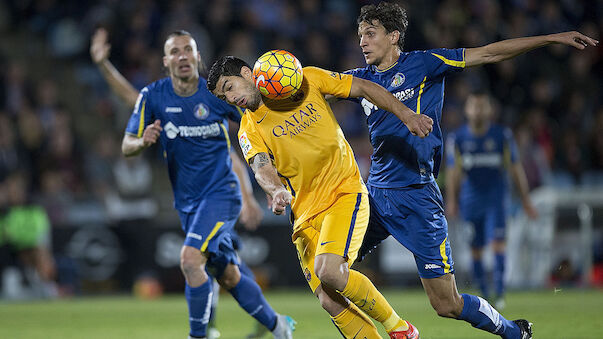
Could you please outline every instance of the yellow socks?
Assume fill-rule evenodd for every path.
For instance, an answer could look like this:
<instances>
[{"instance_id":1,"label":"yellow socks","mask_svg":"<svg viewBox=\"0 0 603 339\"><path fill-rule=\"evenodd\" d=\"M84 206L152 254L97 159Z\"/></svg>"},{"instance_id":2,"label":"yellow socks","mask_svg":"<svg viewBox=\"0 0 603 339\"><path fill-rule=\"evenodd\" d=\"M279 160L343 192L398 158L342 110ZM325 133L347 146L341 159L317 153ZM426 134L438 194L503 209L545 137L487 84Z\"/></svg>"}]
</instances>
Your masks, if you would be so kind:
<instances>
[{"instance_id":1,"label":"yellow socks","mask_svg":"<svg viewBox=\"0 0 603 339\"><path fill-rule=\"evenodd\" d=\"M333 322L338 328L345 338L355 338L378 339L382 339L372 321L354 304L350 303L347 308L335 317L331 317Z\"/></svg>"},{"instance_id":2,"label":"yellow socks","mask_svg":"<svg viewBox=\"0 0 603 339\"><path fill-rule=\"evenodd\" d=\"M372 318L382 323L387 332L394 330L404 330L408 328L407 323L399 317L384 297L376 288L369 279L358 271L350 270L348 281L344 289L340 293L355 304L363 311Z\"/></svg>"}]
</instances>

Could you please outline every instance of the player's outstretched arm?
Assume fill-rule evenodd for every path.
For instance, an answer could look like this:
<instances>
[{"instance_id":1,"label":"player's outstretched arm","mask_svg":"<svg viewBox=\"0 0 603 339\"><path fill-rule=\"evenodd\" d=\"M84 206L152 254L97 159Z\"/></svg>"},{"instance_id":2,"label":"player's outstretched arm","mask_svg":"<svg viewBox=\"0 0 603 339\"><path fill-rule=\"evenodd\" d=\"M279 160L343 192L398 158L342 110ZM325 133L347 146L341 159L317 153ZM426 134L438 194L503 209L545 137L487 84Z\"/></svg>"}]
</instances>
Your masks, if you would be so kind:
<instances>
[{"instance_id":1,"label":"player's outstretched arm","mask_svg":"<svg viewBox=\"0 0 603 339\"><path fill-rule=\"evenodd\" d=\"M467 48L465 51L465 61L467 67L483 65L489 63L494 63L509 59L537 48L552 44L562 44L574 47L581 50L589 46L597 46L599 41L575 31L567 32L539 36L510 39L497 42L476 48Z\"/></svg>"},{"instance_id":2,"label":"player's outstretched arm","mask_svg":"<svg viewBox=\"0 0 603 339\"><path fill-rule=\"evenodd\" d=\"M250 159L250 165L255 174L255 178L264 191L272 197L272 212L278 215L282 214L285 210L287 205L291 204L292 197L289 191L287 191L281 182L275 167L272 164L267 153L259 153Z\"/></svg>"},{"instance_id":3,"label":"player's outstretched arm","mask_svg":"<svg viewBox=\"0 0 603 339\"><path fill-rule=\"evenodd\" d=\"M253 190L246 166L237 153L232 151L230 153L233 170L237 176L240 182L240 187L243 199L243 203L240 216L240 220L246 229L251 230L256 230L263 217L263 212L259 204L253 194Z\"/></svg>"},{"instance_id":4,"label":"player's outstretched arm","mask_svg":"<svg viewBox=\"0 0 603 339\"><path fill-rule=\"evenodd\" d=\"M131 156L135 156L139 154L146 148L156 143L159 137L162 130L161 124L160 120L156 119L153 123L148 125L145 129L141 138L128 134L125 135L122 141L122 153L127 157Z\"/></svg>"},{"instance_id":5,"label":"player's outstretched arm","mask_svg":"<svg viewBox=\"0 0 603 339\"><path fill-rule=\"evenodd\" d=\"M391 93L381 86L373 82L360 78L354 77L349 97L363 97L380 108L395 115L405 124L412 134L422 138L427 136L432 130L433 120L428 116L421 114L417 114L411 110L405 105L394 97Z\"/></svg>"},{"instance_id":6,"label":"player's outstretched arm","mask_svg":"<svg viewBox=\"0 0 603 339\"><path fill-rule=\"evenodd\" d=\"M111 47L107 40L108 32L103 28L98 28L92 37L90 49L91 57L101 72L101 73L113 92L127 105L134 108L139 93L117 69L113 65L108 59Z\"/></svg>"}]
</instances>

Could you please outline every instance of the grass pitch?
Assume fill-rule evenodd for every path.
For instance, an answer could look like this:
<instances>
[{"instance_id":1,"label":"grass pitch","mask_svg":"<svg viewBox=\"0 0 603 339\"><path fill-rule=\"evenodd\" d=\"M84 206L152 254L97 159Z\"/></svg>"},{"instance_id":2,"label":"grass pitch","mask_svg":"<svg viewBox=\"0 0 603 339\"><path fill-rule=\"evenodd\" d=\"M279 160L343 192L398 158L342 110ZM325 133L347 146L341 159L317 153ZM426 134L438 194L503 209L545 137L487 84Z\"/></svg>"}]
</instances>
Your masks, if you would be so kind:
<instances>
[{"instance_id":1,"label":"grass pitch","mask_svg":"<svg viewBox=\"0 0 603 339\"><path fill-rule=\"evenodd\" d=\"M67 300L9 303L0 301L0 339L38 338L57 339L143 339L166 338L185 339L188 333L187 310L184 296L172 295L153 300L140 300L129 296L82 298ZM556 292L545 290L533 292L510 292L507 297L507 307L502 314L509 319L524 317L534 322L534 338L579 339L603 338L603 290L564 290ZM409 320L420 329L422 339L444 339L497 338L460 321L439 318L431 308L423 290L384 290L384 294L400 315ZM340 338L339 334L308 289L270 291L266 293L268 300L278 312L291 315L298 323L294 338L305 339ZM232 297L221 293L217 322L222 335L220 339L242 339L254 328L254 320L240 309Z\"/></svg>"}]
</instances>

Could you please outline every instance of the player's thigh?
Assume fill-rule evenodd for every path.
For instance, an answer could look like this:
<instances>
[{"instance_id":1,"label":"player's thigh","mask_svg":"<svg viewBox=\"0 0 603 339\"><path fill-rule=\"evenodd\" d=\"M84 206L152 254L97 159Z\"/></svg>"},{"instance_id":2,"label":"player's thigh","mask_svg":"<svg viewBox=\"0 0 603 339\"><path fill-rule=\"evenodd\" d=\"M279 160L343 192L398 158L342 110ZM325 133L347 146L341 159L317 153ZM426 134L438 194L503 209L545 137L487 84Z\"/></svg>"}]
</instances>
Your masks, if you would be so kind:
<instances>
[{"instance_id":1,"label":"player's thigh","mask_svg":"<svg viewBox=\"0 0 603 339\"><path fill-rule=\"evenodd\" d=\"M184 246L196 249L202 253L208 258L207 263L208 269L216 278L220 279L228 264L238 264L239 261L231 237L231 232L237 219L240 208L240 200L236 199L205 199L192 211L187 213L180 212L182 227L186 234Z\"/></svg>"},{"instance_id":2,"label":"player's thigh","mask_svg":"<svg viewBox=\"0 0 603 339\"><path fill-rule=\"evenodd\" d=\"M435 182L422 185L417 185L403 189L393 189L388 193L391 203L394 207L392 218L386 226L397 240L414 254L419 276L423 278L436 278L454 272L450 243L448 237L448 225L444 213L442 196Z\"/></svg>"},{"instance_id":3,"label":"player's thigh","mask_svg":"<svg viewBox=\"0 0 603 339\"><path fill-rule=\"evenodd\" d=\"M329 253L342 257L351 265L356 259L367 229L369 218L369 208L368 195L363 193L357 193L353 194L344 194L338 197L336 201L328 210L324 212L324 217L321 221L318 247L316 251L316 255Z\"/></svg>"}]
</instances>

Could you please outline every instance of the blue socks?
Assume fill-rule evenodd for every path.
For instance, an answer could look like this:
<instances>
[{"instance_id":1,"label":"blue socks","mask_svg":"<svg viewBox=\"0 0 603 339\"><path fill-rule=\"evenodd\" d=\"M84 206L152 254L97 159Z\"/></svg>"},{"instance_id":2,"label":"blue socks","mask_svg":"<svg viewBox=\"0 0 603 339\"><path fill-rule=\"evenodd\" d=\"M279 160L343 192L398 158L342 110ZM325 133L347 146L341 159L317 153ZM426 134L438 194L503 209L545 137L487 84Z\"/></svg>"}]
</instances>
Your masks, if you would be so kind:
<instances>
[{"instance_id":1,"label":"blue socks","mask_svg":"<svg viewBox=\"0 0 603 339\"><path fill-rule=\"evenodd\" d=\"M272 331L276 327L277 315L265 299L260 288L255 281L247 276L242 274L239 283L229 291L242 308L259 322Z\"/></svg>"},{"instance_id":2,"label":"blue socks","mask_svg":"<svg viewBox=\"0 0 603 339\"><path fill-rule=\"evenodd\" d=\"M498 298L503 297L504 293L504 283L505 261L505 254L495 254L495 269L494 267L493 277L496 295Z\"/></svg>"},{"instance_id":3,"label":"blue socks","mask_svg":"<svg viewBox=\"0 0 603 339\"><path fill-rule=\"evenodd\" d=\"M489 291L488 287L487 278L484 271L483 262L481 259L473 259L473 279L475 283L479 286L482 296L487 299L489 296Z\"/></svg>"},{"instance_id":4,"label":"blue socks","mask_svg":"<svg viewBox=\"0 0 603 339\"><path fill-rule=\"evenodd\" d=\"M185 289L185 295L189 309L189 313L190 335L194 337L205 337L210 315L212 287L212 280L208 279L205 283L196 288L190 287L187 282Z\"/></svg>"},{"instance_id":5,"label":"blue socks","mask_svg":"<svg viewBox=\"0 0 603 339\"><path fill-rule=\"evenodd\" d=\"M506 319L502 316L485 300L476 296L466 294L462 294L464 305L462 312L458 319L468 322L474 327L495 334L502 336L505 339L519 339L521 334L519 327L513 322Z\"/></svg>"}]
</instances>

